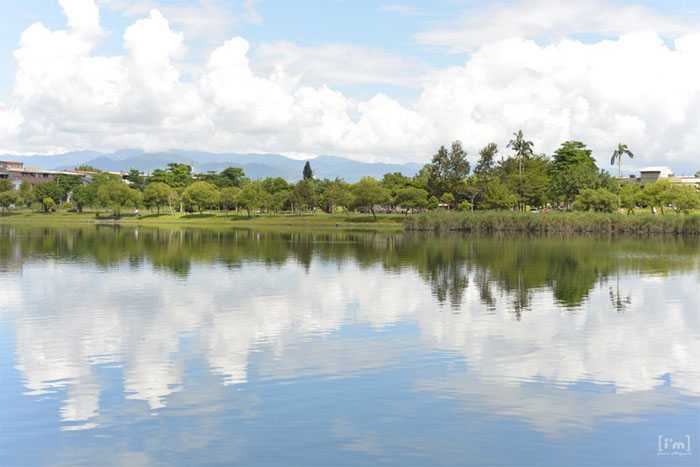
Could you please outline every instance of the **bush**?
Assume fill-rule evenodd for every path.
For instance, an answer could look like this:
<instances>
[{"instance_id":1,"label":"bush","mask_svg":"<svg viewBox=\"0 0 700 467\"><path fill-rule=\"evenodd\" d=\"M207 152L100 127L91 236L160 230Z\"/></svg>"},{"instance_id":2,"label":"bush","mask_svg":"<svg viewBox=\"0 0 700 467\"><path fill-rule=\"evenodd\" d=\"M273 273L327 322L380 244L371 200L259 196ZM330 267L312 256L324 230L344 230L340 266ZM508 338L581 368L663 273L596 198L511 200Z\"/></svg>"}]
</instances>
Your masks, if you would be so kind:
<instances>
[{"instance_id":1,"label":"bush","mask_svg":"<svg viewBox=\"0 0 700 467\"><path fill-rule=\"evenodd\" d=\"M657 216L646 214L631 216L615 213L585 212L571 212L529 213L497 211L458 212L452 211L432 211L409 217L405 221L405 228L410 231L460 231L481 233L508 232L539 233L543 234L556 233L572 234L576 233L635 234L677 234L700 235L700 215Z\"/></svg>"}]
</instances>

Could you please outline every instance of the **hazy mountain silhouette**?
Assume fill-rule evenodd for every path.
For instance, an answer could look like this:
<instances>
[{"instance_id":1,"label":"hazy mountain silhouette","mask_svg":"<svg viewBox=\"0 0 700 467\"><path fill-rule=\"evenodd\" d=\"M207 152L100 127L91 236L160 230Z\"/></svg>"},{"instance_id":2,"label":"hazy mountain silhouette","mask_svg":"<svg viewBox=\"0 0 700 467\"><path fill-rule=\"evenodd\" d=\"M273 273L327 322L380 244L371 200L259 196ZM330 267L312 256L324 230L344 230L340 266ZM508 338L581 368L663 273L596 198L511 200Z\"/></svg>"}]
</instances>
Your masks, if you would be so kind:
<instances>
[{"instance_id":1,"label":"hazy mountain silhouette","mask_svg":"<svg viewBox=\"0 0 700 467\"><path fill-rule=\"evenodd\" d=\"M135 149L127 149L109 153L86 151L72 152L50 156L24 156L0 155L0 160L11 160L23 162L28 166L52 170L71 169L79 165L89 165L101 170L116 171L125 171L136 169L147 173L159 168L164 168L171 162L190 164L196 172L219 171L228 167L242 167L250 178L281 177L293 182L301 178L304 161L292 159L278 154L239 154L235 153L223 154L179 150L149 153ZM310 161L316 178L342 178L353 183L366 175L380 178L387 172L400 172L408 176L414 176L422 166L416 163L398 164L376 163L367 163L334 156L320 156Z\"/></svg>"}]
</instances>

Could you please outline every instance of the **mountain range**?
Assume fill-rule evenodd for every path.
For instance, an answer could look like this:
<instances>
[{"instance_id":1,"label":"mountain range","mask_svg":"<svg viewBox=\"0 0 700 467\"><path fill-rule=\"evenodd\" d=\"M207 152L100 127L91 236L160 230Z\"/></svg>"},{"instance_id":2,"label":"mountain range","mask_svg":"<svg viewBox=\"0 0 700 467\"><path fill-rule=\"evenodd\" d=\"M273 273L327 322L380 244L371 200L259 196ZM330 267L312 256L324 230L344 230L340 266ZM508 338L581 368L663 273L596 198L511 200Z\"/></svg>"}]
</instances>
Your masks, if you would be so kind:
<instances>
[{"instance_id":1,"label":"mountain range","mask_svg":"<svg viewBox=\"0 0 700 467\"><path fill-rule=\"evenodd\" d=\"M79 151L49 156L39 155L22 156L0 155L0 160L9 160L22 162L28 167L36 167L48 170L68 170L80 165L88 165L101 170L110 171L126 171L134 169L147 173L159 168L164 168L170 163L181 163L191 165L194 172L219 171L228 167L241 167L249 178L256 179L271 177L280 177L290 181L301 179L304 161L290 158L277 154L246 154L230 153L224 154L178 150L152 153L131 149L108 153L89 151ZM399 172L407 176L414 176L420 169L422 165L415 163L397 164L361 162L341 157L324 155L309 160L315 177L321 179L330 179L341 178L349 182L354 182L365 176L380 178L386 173Z\"/></svg>"}]
</instances>

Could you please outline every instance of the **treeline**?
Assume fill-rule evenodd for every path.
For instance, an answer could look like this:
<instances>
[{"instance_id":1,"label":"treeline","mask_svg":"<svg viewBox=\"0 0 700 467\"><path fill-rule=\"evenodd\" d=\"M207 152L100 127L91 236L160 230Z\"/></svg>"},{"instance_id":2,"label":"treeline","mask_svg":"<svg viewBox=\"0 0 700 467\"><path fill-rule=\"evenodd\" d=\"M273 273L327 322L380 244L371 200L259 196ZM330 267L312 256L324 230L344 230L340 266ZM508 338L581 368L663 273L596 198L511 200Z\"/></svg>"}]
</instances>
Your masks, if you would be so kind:
<instances>
[{"instance_id":1,"label":"treeline","mask_svg":"<svg viewBox=\"0 0 700 467\"><path fill-rule=\"evenodd\" d=\"M340 180L316 180L309 162L305 165L302 180L292 184L281 178L268 178L256 181L248 179L241 168L229 168L217 173L194 174L189 165L173 164L146 177L134 169L128 174L126 184L117 176L97 172L86 185L80 178L62 175L53 182L35 186L23 184L18 192L11 193L0 186L0 206L37 205L49 213L59 205L81 211L87 207L108 208L118 217L124 208L144 207L157 211L201 212L214 209L223 211L244 210L250 215L255 213L304 212L319 210L331 213L340 210L358 210L376 215L376 211L411 213L437 209L468 211L477 210L498 210L521 211L544 209L615 212L623 208L629 215L637 208L649 208L653 213L671 210L684 213L700 208L700 194L694 186L680 186L665 180L643 186L635 181L621 181L599 167L586 145L577 141L564 142L551 156L536 153L533 144L520 131L514 134L503 156L494 142L485 146L472 163L458 140L448 148L442 146L417 175L410 177L397 173L386 174L380 181L368 176L353 184ZM621 144L614 150L611 163L621 168L623 157L635 157L627 146Z\"/></svg>"}]
</instances>

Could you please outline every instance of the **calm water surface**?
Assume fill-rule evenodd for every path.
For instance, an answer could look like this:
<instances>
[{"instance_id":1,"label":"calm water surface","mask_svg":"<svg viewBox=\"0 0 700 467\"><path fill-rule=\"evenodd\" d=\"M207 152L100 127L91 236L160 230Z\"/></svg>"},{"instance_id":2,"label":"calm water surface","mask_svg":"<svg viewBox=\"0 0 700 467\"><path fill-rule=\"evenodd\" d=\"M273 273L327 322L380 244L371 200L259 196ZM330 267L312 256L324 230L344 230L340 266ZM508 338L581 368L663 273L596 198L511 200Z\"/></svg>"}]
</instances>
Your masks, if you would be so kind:
<instances>
[{"instance_id":1,"label":"calm water surface","mask_svg":"<svg viewBox=\"0 0 700 467\"><path fill-rule=\"evenodd\" d=\"M152 466L161 465L332 466L385 465L408 466L639 466L700 466L700 241L668 238L651 240L431 237L405 235L278 233L239 231L150 230L119 228L48 229L0 227L0 466Z\"/></svg>"}]
</instances>

